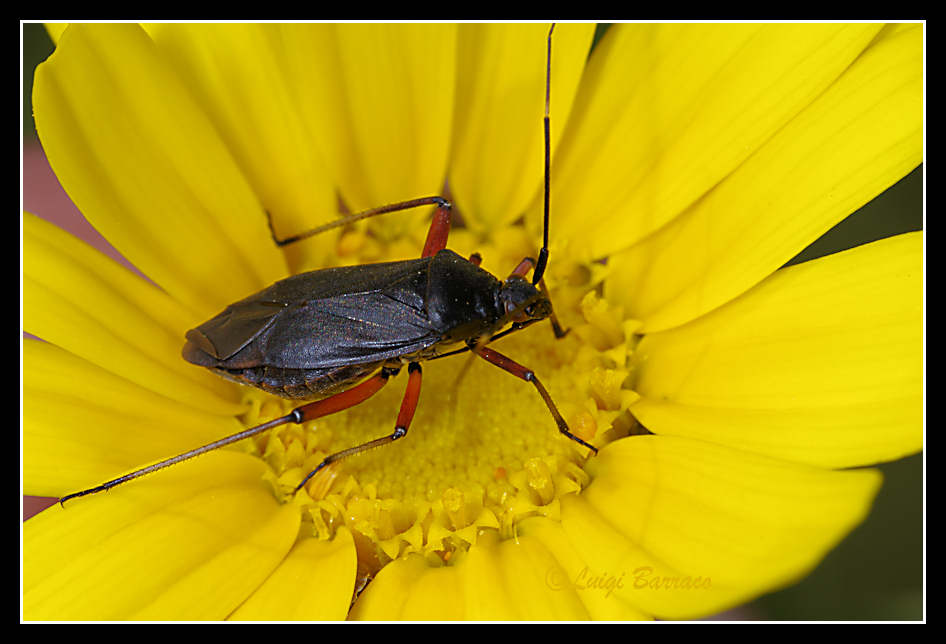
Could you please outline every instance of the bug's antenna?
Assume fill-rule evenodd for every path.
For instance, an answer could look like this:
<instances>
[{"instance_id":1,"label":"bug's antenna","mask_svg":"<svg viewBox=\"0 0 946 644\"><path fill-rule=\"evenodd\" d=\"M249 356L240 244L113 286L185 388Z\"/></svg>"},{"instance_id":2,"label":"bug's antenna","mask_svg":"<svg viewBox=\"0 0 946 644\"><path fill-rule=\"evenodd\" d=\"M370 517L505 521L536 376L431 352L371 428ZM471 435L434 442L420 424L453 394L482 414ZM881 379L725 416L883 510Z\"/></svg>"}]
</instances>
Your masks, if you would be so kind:
<instances>
[{"instance_id":1,"label":"bug's antenna","mask_svg":"<svg viewBox=\"0 0 946 644\"><path fill-rule=\"evenodd\" d=\"M533 274L532 284L536 286L543 277L548 260L549 227L550 177L550 84L551 68L552 34L555 27L554 22L550 28L547 38L547 62L546 79L545 110L543 119L545 156L544 165L544 205L543 214L544 218L543 229L543 244L539 252L537 262Z\"/></svg>"}]
</instances>

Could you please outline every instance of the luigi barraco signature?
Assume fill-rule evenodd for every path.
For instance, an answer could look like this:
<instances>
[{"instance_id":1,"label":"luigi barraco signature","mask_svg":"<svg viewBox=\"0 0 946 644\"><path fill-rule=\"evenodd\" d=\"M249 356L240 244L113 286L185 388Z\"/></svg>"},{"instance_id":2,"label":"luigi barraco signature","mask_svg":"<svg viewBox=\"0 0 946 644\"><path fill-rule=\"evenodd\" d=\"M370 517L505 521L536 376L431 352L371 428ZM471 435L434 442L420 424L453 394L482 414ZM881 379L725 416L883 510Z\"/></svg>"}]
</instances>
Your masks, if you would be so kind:
<instances>
[{"instance_id":1,"label":"luigi barraco signature","mask_svg":"<svg viewBox=\"0 0 946 644\"><path fill-rule=\"evenodd\" d=\"M608 572L599 573L592 571L585 567L579 570L573 578L569 578L559 567L551 567L546 573L546 584L553 590L562 590L566 588L577 590L597 590L603 592L606 598L616 590L626 588L638 590L705 590L711 588L712 582L710 577L695 576L670 576L654 574L654 568L647 566L635 568L629 576L625 570L616 575Z\"/></svg>"}]
</instances>

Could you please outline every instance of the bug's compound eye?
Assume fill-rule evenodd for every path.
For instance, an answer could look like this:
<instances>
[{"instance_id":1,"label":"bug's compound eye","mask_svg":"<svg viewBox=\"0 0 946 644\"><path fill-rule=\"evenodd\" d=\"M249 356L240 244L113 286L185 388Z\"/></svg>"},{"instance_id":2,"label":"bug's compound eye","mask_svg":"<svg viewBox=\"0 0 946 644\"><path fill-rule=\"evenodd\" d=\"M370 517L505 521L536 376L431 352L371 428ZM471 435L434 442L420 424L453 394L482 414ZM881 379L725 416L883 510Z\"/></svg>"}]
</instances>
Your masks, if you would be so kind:
<instances>
[{"instance_id":1,"label":"bug's compound eye","mask_svg":"<svg viewBox=\"0 0 946 644\"><path fill-rule=\"evenodd\" d=\"M530 304L525 307L524 312L528 317L533 317L536 311L536 305L534 304Z\"/></svg>"}]
</instances>

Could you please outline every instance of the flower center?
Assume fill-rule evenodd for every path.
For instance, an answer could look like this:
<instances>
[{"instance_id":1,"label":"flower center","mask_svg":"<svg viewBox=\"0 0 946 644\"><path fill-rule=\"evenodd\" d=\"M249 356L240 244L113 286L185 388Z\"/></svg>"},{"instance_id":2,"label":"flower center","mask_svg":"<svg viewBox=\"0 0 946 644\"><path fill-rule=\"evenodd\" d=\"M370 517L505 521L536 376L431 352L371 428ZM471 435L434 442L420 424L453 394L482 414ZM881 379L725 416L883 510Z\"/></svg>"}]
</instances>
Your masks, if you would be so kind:
<instances>
[{"instance_id":1,"label":"flower center","mask_svg":"<svg viewBox=\"0 0 946 644\"><path fill-rule=\"evenodd\" d=\"M560 433L551 413L534 386L475 356L469 353L423 363L422 387L417 410L407 435L392 443L345 458L321 470L304 488L312 500L305 515L315 536L329 539L339 525L346 525L355 534L361 568L370 572L406 552L419 552L447 561L453 552L470 546L481 529L497 529L502 536L513 536L517 520L534 515L556 516L560 495L580 491L590 480L583 467L590 451ZM574 434L599 448L622 433L620 418L634 395L622 387L628 376L625 366L628 343L619 318L595 297L588 279L582 285L553 287L552 297L556 312L571 334L557 340L548 321L502 338L489 346L531 369L542 382ZM287 424L257 438L253 447L274 471L274 487L284 500L290 498L295 485L330 454L392 434L407 381L406 368L369 400L348 410L298 426ZM249 391L253 406L244 421L249 426L287 413L294 404Z\"/></svg>"}]
</instances>

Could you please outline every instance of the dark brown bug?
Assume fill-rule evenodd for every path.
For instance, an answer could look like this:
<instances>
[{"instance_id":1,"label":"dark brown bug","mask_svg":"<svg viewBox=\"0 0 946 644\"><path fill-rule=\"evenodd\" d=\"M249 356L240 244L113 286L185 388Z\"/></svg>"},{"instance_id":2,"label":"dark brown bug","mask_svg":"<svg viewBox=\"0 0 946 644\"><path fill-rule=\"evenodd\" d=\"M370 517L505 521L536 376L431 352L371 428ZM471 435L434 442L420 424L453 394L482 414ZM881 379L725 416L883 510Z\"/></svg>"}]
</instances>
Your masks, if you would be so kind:
<instances>
[{"instance_id":1,"label":"dark brown bug","mask_svg":"<svg viewBox=\"0 0 946 644\"><path fill-rule=\"evenodd\" d=\"M290 399L318 399L292 410L289 414L176 456L89 489L63 496L60 502L101 491L286 423L302 423L355 406L373 395L406 364L410 378L392 434L329 455L296 486L297 491L317 472L334 461L401 439L407 433L417 405L422 377L421 362L468 351L533 385L546 404L562 434L597 453L597 449L572 433L543 385L531 370L487 346L491 341L551 316L556 336L565 335L552 317L552 306L542 280L548 259L550 160L549 103L553 25L548 34L544 128L545 164L543 244L536 260L527 257L502 281L479 267L479 255L466 259L446 248L453 208L448 200L434 195L357 213L299 235L275 241L280 247L363 218L435 204L437 208L420 259L319 270L292 276L227 307L223 312L187 333L182 355L188 362L208 368L229 379ZM532 269L532 283L524 277Z\"/></svg>"}]
</instances>

